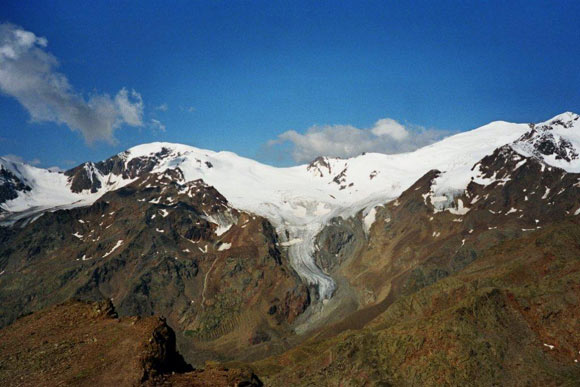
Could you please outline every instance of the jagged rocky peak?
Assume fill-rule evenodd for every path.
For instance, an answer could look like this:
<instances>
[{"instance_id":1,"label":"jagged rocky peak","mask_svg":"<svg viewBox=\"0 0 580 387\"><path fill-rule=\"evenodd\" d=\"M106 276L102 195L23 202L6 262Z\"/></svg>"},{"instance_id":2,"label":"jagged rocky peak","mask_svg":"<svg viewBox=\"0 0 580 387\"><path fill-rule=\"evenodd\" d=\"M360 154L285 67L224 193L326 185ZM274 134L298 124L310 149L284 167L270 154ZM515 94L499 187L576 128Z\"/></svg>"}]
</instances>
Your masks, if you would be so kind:
<instances>
[{"instance_id":1,"label":"jagged rocky peak","mask_svg":"<svg viewBox=\"0 0 580 387\"><path fill-rule=\"evenodd\" d=\"M307 166L307 170L312 173L316 176L323 177L327 174L330 175L332 171L331 165L329 159L326 157L320 156L315 159Z\"/></svg>"},{"instance_id":2,"label":"jagged rocky peak","mask_svg":"<svg viewBox=\"0 0 580 387\"><path fill-rule=\"evenodd\" d=\"M530 130L515 141L513 145L515 149L535 158L544 159L544 156L552 157L556 160L561 160L569 163L579 158L577 139L580 139L580 123L578 114L567 112L555 117L548 121L538 124L530 124Z\"/></svg>"},{"instance_id":3,"label":"jagged rocky peak","mask_svg":"<svg viewBox=\"0 0 580 387\"><path fill-rule=\"evenodd\" d=\"M172 154L172 150L168 147L162 145L157 151L150 154L135 157L131 157L130 150L118 154L106 160L97 163L87 162L65 172L70 184L71 191L77 193L88 190L92 193L98 192L100 188L112 181L108 177L120 177L123 179L133 179L151 171L163 160L167 158Z\"/></svg>"}]
</instances>

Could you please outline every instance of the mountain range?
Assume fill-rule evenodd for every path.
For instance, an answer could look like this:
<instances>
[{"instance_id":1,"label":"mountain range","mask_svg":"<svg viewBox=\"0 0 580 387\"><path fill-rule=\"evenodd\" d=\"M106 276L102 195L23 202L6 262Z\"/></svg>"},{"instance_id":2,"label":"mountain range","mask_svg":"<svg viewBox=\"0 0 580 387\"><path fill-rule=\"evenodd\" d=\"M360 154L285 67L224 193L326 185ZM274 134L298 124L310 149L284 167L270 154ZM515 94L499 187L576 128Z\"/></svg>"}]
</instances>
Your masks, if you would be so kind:
<instances>
[{"instance_id":1,"label":"mountain range","mask_svg":"<svg viewBox=\"0 0 580 387\"><path fill-rule=\"evenodd\" d=\"M499 121L451 137L409 153L391 154L368 153L349 159L319 157L309 164L279 169L227 152L214 152L180 144L154 143L136 146L100 162L87 162L65 172L43 169L0 157L0 325L6 338L24 315L73 299L96 301L108 298L120 316L163 315L175 333L178 349L188 363L199 368L207 361L218 361L233 367L244 364L269 385L319 385L324 383L350 385L463 385L477 380L479 385L570 385L580 380L580 244L580 116L569 111L539 124L518 124Z\"/></svg>"}]
</instances>

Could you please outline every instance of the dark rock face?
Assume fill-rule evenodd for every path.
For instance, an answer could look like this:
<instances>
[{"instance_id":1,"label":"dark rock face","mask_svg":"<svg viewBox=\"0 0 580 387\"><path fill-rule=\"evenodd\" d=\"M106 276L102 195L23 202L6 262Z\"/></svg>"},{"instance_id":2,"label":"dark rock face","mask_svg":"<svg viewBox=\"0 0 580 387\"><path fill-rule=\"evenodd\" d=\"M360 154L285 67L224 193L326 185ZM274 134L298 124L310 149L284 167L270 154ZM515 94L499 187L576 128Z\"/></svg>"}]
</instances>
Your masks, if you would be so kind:
<instances>
[{"instance_id":1,"label":"dark rock face","mask_svg":"<svg viewBox=\"0 0 580 387\"><path fill-rule=\"evenodd\" d=\"M5 169L3 165L0 165L0 204L18 197L18 192L23 192L30 191L32 187L30 187L23 182L15 175L7 169Z\"/></svg>"},{"instance_id":2,"label":"dark rock face","mask_svg":"<svg viewBox=\"0 0 580 387\"><path fill-rule=\"evenodd\" d=\"M360 250L366 247L366 239L361 220L356 217L345 219L339 217L331 220L318 235L316 240L316 244L319 248L315 255L315 263L326 272L331 273L339 267L348 259L357 255Z\"/></svg>"},{"instance_id":3,"label":"dark rock face","mask_svg":"<svg viewBox=\"0 0 580 387\"><path fill-rule=\"evenodd\" d=\"M69 180L71 183L71 191L77 193L81 192L84 190L90 190L91 194L97 192L102 186L101 182L97 173L98 169L94 164L89 162L81 165L70 170L65 172L65 175L69 176Z\"/></svg>"}]
</instances>

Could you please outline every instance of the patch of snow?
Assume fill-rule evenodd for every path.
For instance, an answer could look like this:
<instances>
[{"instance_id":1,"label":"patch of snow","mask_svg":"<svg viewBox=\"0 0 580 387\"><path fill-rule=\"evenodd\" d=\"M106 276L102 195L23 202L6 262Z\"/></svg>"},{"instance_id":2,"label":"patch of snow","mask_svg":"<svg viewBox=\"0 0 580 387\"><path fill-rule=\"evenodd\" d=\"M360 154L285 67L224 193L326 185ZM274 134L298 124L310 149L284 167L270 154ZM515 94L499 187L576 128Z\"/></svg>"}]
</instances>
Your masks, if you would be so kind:
<instances>
[{"instance_id":1,"label":"patch of snow","mask_svg":"<svg viewBox=\"0 0 580 387\"><path fill-rule=\"evenodd\" d=\"M218 251L224 251L230 249L232 245L231 243L223 243L218 247Z\"/></svg>"},{"instance_id":2,"label":"patch of snow","mask_svg":"<svg viewBox=\"0 0 580 387\"><path fill-rule=\"evenodd\" d=\"M508 214L514 213L518 211L517 209L512 207L512 208L509 209L505 214L506 215L510 215Z\"/></svg>"},{"instance_id":3,"label":"patch of snow","mask_svg":"<svg viewBox=\"0 0 580 387\"><path fill-rule=\"evenodd\" d=\"M524 159L517 163L514 169L515 170L519 169L519 168L527 162L527 159L524 158Z\"/></svg>"},{"instance_id":4,"label":"patch of snow","mask_svg":"<svg viewBox=\"0 0 580 387\"><path fill-rule=\"evenodd\" d=\"M103 256L102 258L105 258L111 254L119 247L123 244L123 240L118 240L115 246L108 252L104 255Z\"/></svg>"},{"instance_id":5,"label":"patch of snow","mask_svg":"<svg viewBox=\"0 0 580 387\"><path fill-rule=\"evenodd\" d=\"M230 225L220 226L216 229L215 234L218 236L220 236L227 232L233 225L234 224L228 224Z\"/></svg>"},{"instance_id":6,"label":"patch of snow","mask_svg":"<svg viewBox=\"0 0 580 387\"><path fill-rule=\"evenodd\" d=\"M226 233L237 222L237 218L236 218L229 212L223 212L225 213L220 213L210 216L204 216L203 218L217 226L215 233L218 237Z\"/></svg>"},{"instance_id":7,"label":"patch of snow","mask_svg":"<svg viewBox=\"0 0 580 387\"><path fill-rule=\"evenodd\" d=\"M546 192L544 192L544 196L543 194L542 199L544 199L548 198L548 194L550 193L550 188L546 187Z\"/></svg>"},{"instance_id":8,"label":"patch of snow","mask_svg":"<svg viewBox=\"0 0 580 387\"><path fill-rule=\"evenodd\" d=\"M368 234L372 225L374 224L376 216L376 207L372 207L365 215L363 211L363 220L364 232Z\"/></svg>"}]
</instances>

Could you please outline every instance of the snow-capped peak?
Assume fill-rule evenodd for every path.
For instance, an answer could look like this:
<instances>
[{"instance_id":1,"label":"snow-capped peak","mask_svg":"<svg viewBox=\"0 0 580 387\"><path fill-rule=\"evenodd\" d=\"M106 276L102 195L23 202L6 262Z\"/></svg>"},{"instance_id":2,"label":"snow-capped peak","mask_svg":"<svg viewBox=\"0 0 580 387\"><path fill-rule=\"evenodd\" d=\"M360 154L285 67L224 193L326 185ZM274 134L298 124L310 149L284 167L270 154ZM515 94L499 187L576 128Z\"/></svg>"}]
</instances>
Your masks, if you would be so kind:
<instances>
[{"instance_id":1,"label":"snow-capped peak","mask_svg":"<svg viewBox=\"0 0 580 387\"><path fill-rule=\"evenodd\" d=\"M536 124L536 125L540 126L547 125L565 125L563 124L569 125L575 121L579 121L578 120L580 116L577 114L573 112L568 111L563 113L559 114L544 122Z\"/></svg>"},{"instance_id":2,"label":"snow-capped peak","mask_svg":"<svg viewBox=\"0 0 580 387\"><path fill-rule=\"evenodd\" d=\"M580 159L579 155L580 145L580 116L574 113L567 112L556 116L549 120L535 125L530 124L530 130L520 137L512 144L512 148L522 155L529 157L533 157L542 161L549 165L561 168L569 172L580 172Z\"/></svg>"},{"instance_id":3,"label":"snow-capped peak","mask_svg":"<svg viewBox=\"0 0 580 387\"><path fill-rule=\"evenodd\" d=\"M153 157L162 153L170 154L174 156L182 154L192 154L200 157L214 155L216 152L182 144L165 142L154 142L150 143L135 146L119 154L118 156L123 157L129 160L136 158L147 157Z\"/></svg>"}]
</instances>

